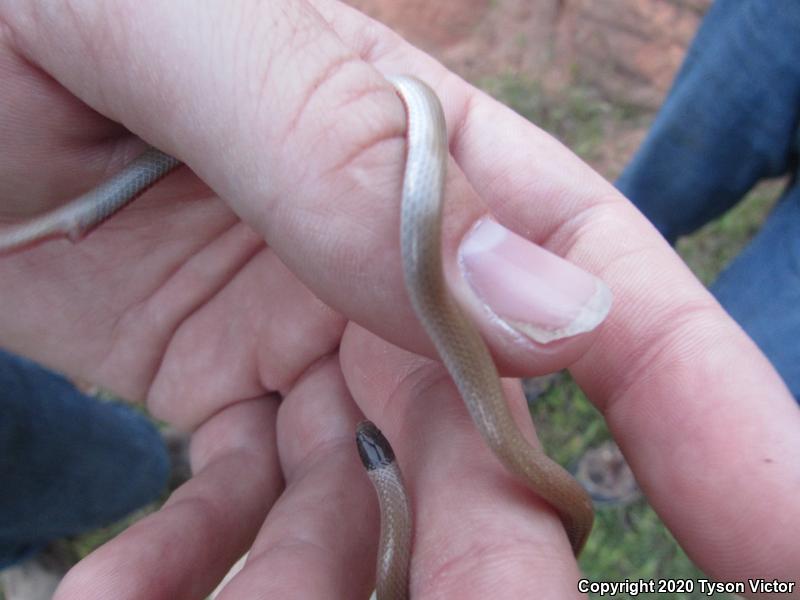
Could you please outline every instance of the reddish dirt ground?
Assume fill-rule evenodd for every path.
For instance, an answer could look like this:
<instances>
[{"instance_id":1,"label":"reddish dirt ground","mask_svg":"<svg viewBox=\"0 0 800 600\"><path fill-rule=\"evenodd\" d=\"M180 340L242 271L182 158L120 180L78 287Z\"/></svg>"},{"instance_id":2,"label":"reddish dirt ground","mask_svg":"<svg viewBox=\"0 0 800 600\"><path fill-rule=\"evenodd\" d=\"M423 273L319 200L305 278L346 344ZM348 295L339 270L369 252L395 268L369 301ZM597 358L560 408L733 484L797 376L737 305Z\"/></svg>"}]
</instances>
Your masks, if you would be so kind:
<instances>
[{"instance_id":1,"label":"reddish dirt ground","mask_svg":"<svg viewBox=\"0 0 800 600\"><path fill-rule=\"evenodd\" d=\"M660 105L698 25L711 0L520 0L441 0L434 2L423 0L349 0L350 4L389 26L473 83L502 74L512 74L540 84L545 91L555 95L577 84L597 90L607 101L637 107L651 113ZM600 156L589 160L594 167L611 179L619 173L646 133L647 118L636 124L608 124L605 128L603 145Z\"/></svg>"},{"instance_id":2,"label":"reddish dirt ground","mask_svg":"<svg viewBox=\"0 0 800 600\"><path fill-rule=\"evenodd\" d=\"M404 0L350 0L350 4L388 25L468 79L475 80L483 76L511 71L539 80L551 88L569 85L577 75L599 86L610 98L654 109L659 105L710 0L516 0Z\"/></svg>"}]
</instances>

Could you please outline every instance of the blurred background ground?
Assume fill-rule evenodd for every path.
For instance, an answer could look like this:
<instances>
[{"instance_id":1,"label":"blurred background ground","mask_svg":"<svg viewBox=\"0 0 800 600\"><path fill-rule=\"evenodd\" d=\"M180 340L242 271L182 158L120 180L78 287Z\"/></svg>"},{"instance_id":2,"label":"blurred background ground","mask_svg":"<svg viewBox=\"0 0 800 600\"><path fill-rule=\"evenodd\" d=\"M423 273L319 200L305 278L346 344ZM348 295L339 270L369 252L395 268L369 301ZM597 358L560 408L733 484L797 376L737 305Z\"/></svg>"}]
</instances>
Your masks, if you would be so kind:
<instances>
[{"instance_id":1,"label":"blurred background ground","mask_svg":"<svg viewBox=\"0 0 800 600\"><path fill-rule=\"evenodd\" d=\"M380 20L463 76L564 142L608 179L614 180L635 151L664 96L710 0L438 0L353 0L349 3ZM580 563L587 577L593 580L615 581L658 578L695 579L703 576L689 561L643 498L624 505L599 509L597 523ZM583 455L610 439L604 421L566 374L544 380L527 382L526 386L537 430L550 454L569 468L575 469ZM780 181L762 185L732 212L679 243L678 250L704 283L712 282L717 273L752 237L780 191ZM155 507L149 507L127 521L73 540L73 547L82 555ZM701 598L697 590L693 593L657 594L657 598Z\"/></svg>"},{"instance_id":2,"label":"blurred background ground","mask_svg":"<svg viewBox=\"0 0 800 600\"><path fill-rule=\"evenodd\" d=\"M553 129L569 146L591 144L589 162L610 178L618 173L641 139L648 119L661 102L710 0L485 0L442 0L432 3L425 0L350 0L350 4L383 22L466 79L489 90L546 129Z\"/></svg>"}]
</instances>

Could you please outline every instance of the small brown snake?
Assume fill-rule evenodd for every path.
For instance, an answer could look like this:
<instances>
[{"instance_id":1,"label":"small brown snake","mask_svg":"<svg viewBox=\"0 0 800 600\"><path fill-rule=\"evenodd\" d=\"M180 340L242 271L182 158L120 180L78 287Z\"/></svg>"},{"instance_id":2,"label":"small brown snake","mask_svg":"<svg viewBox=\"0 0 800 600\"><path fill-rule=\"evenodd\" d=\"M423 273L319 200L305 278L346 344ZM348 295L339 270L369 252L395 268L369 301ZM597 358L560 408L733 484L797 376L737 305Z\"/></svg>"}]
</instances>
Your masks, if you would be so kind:
<instances>
[{"instance_id":1,"label":"small brown snake","mask_svg":"<svg viewBox=\"0 0 800 600\"><path fill-rule=\"evenodd\" d=\"M505 468L558 511L575 554L580 552L592 528L593 512L588 495L567 471L526 441L516 425L506 403L496 367L481 336L450 295L444 277L441 249L441 216L448 151L446 125L441 104L432 89L412 76L390 78L407 111L407 153L401 205L401 250L406 287L413 306L458 389L481 435ZM113 178L62 207L0 232L0 253L56 236L66 235L75 241L179 165L178 160L151 148ZM391 448L375 426L368 422L360 424L357 434L359 451L378 494L382 519L377 578L378 600L399 600L408 598L412 524L409 503Z\"/></svg>"}]
</instances>

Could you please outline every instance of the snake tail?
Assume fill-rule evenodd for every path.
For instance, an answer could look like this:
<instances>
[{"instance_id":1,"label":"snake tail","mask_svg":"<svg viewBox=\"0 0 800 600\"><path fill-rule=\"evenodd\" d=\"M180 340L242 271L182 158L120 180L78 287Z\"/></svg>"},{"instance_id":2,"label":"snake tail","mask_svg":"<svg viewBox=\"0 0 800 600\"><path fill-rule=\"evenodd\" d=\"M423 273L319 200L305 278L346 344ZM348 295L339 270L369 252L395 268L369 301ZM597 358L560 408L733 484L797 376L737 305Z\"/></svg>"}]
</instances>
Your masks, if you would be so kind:
<instances>
[{"instance_id":1,"label":"snake tail","mask_svg":"<svg viewBox=\"0 0 800 600\"><path fill-rule=\"evenodd\" d=\"M74 242L80 239L90 230L114 214L178 166L180 163L177 159L154 148L149 148L121 171L91 190L60 207L44 213L27 221L9 226L0 231L0 254L31 245L47 239L65 236Z\"/></svg>"}]
</instances>

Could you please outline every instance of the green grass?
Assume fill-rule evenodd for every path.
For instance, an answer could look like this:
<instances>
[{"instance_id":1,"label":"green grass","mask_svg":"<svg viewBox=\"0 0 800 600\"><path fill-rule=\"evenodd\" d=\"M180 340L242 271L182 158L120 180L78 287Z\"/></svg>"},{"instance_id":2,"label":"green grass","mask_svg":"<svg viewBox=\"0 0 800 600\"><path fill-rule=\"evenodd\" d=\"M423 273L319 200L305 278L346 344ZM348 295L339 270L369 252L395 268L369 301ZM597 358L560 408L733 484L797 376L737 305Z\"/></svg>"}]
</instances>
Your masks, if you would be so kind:
<instances>
[{"instance_id":1,"label":"green grass","mask_svg":"<svg viewBox=\"0 0 800 600\"><path fill-rule=\"evenodd\" d=\"M538 82L511 73L484 79L477 83L480 87L527 119L557 138L584 160L591 162L597 159L605 143L619 126L629 128L643 122L648 113L639 107L621 103L613 103L604 98L597 89L587 84L578 83L561 92L546 92Z\"/></svg>"}]
</instances>

